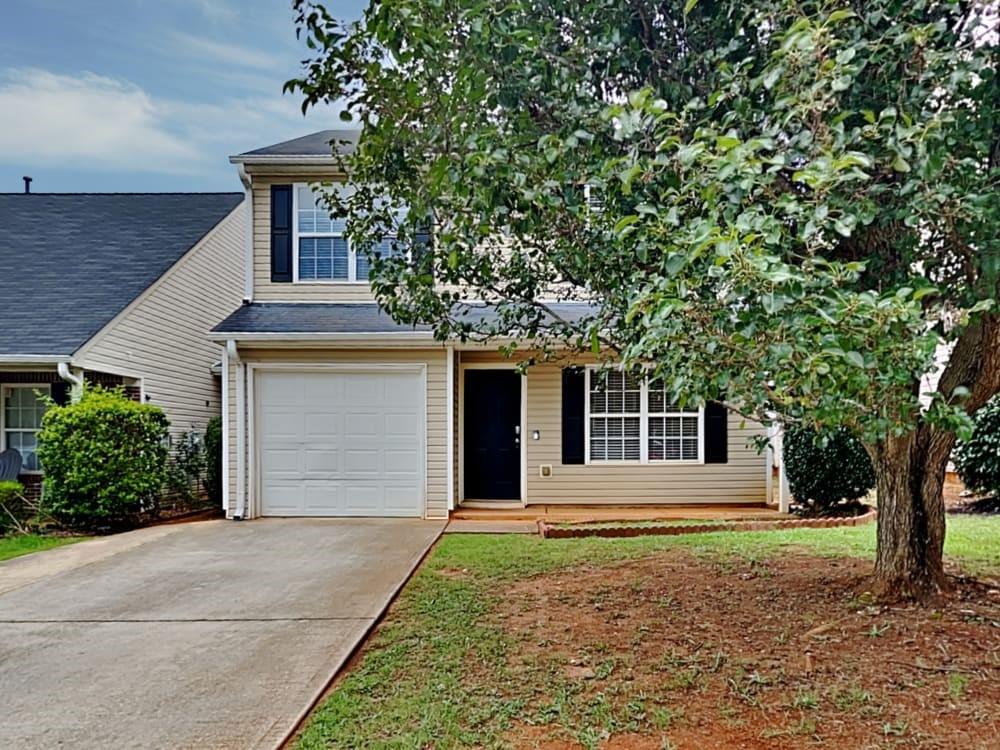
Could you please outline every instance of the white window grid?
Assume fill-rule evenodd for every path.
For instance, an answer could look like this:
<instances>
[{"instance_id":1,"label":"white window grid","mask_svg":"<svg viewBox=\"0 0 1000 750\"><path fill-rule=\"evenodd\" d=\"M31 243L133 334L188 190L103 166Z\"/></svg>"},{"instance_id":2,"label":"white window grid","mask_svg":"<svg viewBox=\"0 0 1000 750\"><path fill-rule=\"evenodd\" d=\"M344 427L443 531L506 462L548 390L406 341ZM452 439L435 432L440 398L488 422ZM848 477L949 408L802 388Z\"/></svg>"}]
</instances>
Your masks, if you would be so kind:
<instances>
[{"instance_id":1,"label":"white window grid","mask_svg":"<svg viewBox=\"0 0 1000 750\"><path fill-rule=\"evenodd\" d=\"M608 369L597 364L586 367L585 412L585 464L704 464L704 408L684 409L671 403L663 387L652 386L648 380L635 375L627 375L618 368ZM606 439L607 426L604 435L592 435L593 419L604 419L617 418L638 421L638 456L633 448L630 456L625 456L624 435L622 457L609 458L592 455L592 437ZM592 392L596 377L609 377L601 373L616 373L632 379L638 390L638 409L630 402L628 410L619 412L600 409L600 398L595 404ZM676 435L660 435L660 425L663 433L676 430ZM659 456L658 441L662 441L663 455ZM634 392L636 387L626 387L626 392ZM671 457L674 446L679 457ZM630 434L629 439L634 441L635 436ZM621 428L624 434L625 428L624 421ZM619 382L619 376L615 376L615 382ZM692 440L695 450L691 451ZM677 425L675 429L667 425Z\"/></svg>"},{"instance_id":2,"label":"white window grid","mask_svg":"<svg viewBox=\"0 0 1000 750\"><path fill-rule=\"evenodd\" d=\"M316 192L306 183L295 183L293 187L292 225L293 229L293 278L295 283L306 284L368 284L369 262L365 254L357 252L345 236L345 222L341 219L333 219L317 199ZM333 272L339 268L335 254L330 260L330 276L318 276L318 268L314 270L313 276L302 277L302 240L315 240L313 253L318 267L319 260L319 241L328 240L332 243L341 242L345 251L346 274L335 276ZM396 237L386 236L377 243L376 251L388 256L393 252L392 243ZM300 206L300 193L303 189L314 195L314 208Z\"/></svg>"},{"instance_id":3,"label":"white window grid","mask_svg":"<svg viewBox=\"0 0 1000 750\"><path fill-rule=\"evenodd\" d=\"M37 437L44 409L37 406L34 397L35 390L50 396L51 388L49 384L29 383L31 384L0 384L0 451L15 447L21 454L24 461L22 474L39 474L42 470L36 459ZM18 417L14 421L12 413L8 414L8 397L12 397L16 392L20 398L26 393L32 395L32 403L30 408L20 405L16 409ZM25 415L30 415L32 423L25 426ZM31 436L30 446L25 447L26 439ZM37 424L34 423L37 415Z\"/></svg>"}]
</instances>

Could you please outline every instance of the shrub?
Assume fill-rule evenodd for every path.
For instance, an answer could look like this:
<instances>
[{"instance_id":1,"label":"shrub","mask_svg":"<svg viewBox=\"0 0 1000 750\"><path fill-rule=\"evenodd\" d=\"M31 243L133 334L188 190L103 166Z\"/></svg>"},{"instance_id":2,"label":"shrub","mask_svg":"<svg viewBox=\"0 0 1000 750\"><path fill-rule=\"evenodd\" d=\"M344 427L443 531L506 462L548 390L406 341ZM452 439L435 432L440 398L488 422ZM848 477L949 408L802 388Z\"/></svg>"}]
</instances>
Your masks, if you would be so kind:
<instances>
[{"instance_id":1,"label":"shrub","mask_svg":"<svg viewBox=\"0 0 1000 750\"><path fill-rule=\"evenodd\" d=\"M854 501L865 496L875 485L875 474L870 458L859 440L842 428L822 434L804 427L786 430L783 440L783 458L792 496L808 512L820 515L834 512L843 501Z\"/></svg>"},{"instance_id":2,"label":"shrub","mask_svg":"<svg viewBox=\"0 0 1000 750\"><path fill-rule=\"evenodd\" d=\"M141 511L153 506L166 478L168 423L164 413L158 407L137 403L124 395L123 389L109 390L98 387L89 387L78 403L60 406L51 403L44 416L38 438L38 455L45 472L43 504L47 512L63 524L80 528L119 526L134 519Z\"/></svg>"},{"instance_id":3,"label":"shrub","mask_svg":"<svg viewBox=\"0 0 1000 750\"><path fill-rule=\"evenodd\" d=\"M24 502L22 485L15 481L0 481L0 535L5 534L9 528L20 529L23 518L23 510Z\"/></svg>"},{"instance_id":4,"label":"shrub","mask_svg":"<svg viewBox=\"0 0 1000 750\"><path fill-rule=\"evenodd\" d=\"M203 491L205 487L206 458L202 437L199 433L193 431L181 434L172 457L168 461L168 487L176 499L188 504L203 497Z\"/></svg>"},{"instance_id":5,"label":"shrub","mask_svg":"<svg viewBox=\"0 0 1000 750\"><path fill-rule=\"evenodd\" d=\"M221 417L216 416L210 419L206 427L204 444L206 461L206 490L211 500L217 504L222 500L222 422Z\"/></svg>"},{"instance_id":6,"label":"shrub","mask_svg":"<svg viewBox=\"0 0 1000 750\"><path fill-rule=\"evenodd\" d=\"M979 494L1000 495L1000 399L994 398L974 414L974 431L968 440L958 442L952 457L957 471L967 488Z\"/></svg>"}]
</instances>

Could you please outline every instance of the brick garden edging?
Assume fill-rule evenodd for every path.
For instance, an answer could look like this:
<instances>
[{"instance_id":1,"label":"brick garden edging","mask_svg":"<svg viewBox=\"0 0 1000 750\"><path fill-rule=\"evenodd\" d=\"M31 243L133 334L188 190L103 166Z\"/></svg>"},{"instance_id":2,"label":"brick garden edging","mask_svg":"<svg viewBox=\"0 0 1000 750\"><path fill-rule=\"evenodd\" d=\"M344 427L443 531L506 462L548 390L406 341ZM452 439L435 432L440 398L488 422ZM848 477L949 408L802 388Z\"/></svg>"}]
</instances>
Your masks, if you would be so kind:
<instances>
[{"instance_id":1,"label":"brick garden edging","mask_svg":"<svg viewBox=\"0 0 1000 750\"><path fill-rule=\"evenodd\" d=\"M730 532L762 531L801 528L827 528L860 526L874 521L878 512L873 509L859 516L846 518L798 519L739 521L686 525L670 525L665 523L661 525L633 525L599 526L587 524L572 526L557 526L541 521L537 522L540 537L553 539L595 537L629 537L653 535L682 535L724 531Z\"/></svg>"}]
</instances>

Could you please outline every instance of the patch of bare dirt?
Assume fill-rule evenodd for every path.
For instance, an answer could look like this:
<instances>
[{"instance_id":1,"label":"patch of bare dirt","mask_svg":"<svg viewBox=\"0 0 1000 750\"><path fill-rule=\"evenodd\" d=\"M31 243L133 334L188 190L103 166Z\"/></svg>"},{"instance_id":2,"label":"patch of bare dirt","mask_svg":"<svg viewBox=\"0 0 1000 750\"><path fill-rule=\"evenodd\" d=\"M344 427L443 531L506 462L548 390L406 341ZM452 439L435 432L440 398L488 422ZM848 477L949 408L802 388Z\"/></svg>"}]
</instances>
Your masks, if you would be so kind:
<instances>
[{"instance_id":1,"label":"patch of bare dirt","mask_svg":"<svg viewBox=\"0 0 1000 750\"><path fill-rule=\"evenodd\" d=\"M936 748L1000 749L1000 602L982 586L963 582L955 595L935 608L875 605L866 591L870 562L786 554L769 560L730 564L708 561L674 549L650 558L604 567L583 567L521 581L504 594L504 610L495 614L496 624L517 641L508 656L512 684L534 685L534 703L524 715L546 708L556 693L570 691L580 705L606 705L611 720L592 710L586 721L606 728L597 745L608 750L623 748ZM562 750L581 746L562 713L560 718L518 723L508 736L513 746Z\"/></svg>"}]
</instances>

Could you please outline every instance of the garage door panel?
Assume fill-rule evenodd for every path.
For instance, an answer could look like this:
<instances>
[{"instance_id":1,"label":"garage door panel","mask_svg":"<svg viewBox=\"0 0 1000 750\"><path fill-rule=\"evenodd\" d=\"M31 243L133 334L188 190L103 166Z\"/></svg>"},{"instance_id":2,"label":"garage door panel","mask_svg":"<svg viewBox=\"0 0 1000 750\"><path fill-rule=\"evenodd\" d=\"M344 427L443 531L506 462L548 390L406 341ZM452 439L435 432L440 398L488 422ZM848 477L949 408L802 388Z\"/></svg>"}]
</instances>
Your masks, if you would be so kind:
<instances>
[{"instance_id":1,"label":"garage door panel","mask_svg":"<svg viewBox=\"0 0 1000 750\"><path fill-rule=\"evenodd\" d=\"M378 477L380 470L379 451L371 447L371 449L349 449L344 452L345 458L345 478Z\"/></svg>"},{"instance_id":2,"label":"garage door panel","mask_svg":"<svg viewBox=\"0 0 1000 750\"><path fill-rule=\"evenodd\" d=\"M420 453L414 449L387 449L383 452L384 460L384 475L396 478L416 478L420 471Z\"/></svg>"},{"instance_id":3,"label":"garage door panel","mask_svg":"<svg viewBox=\"0 0 1000 750\"><path fill-rule=\"evenodd\" d=\"M345 403L344 387L342 381L320 373L308 373L303 375L301 386L299 390L299 403L316 405L337 406Z\"/></svg>"},{"instance_id":4,"label":"garage door panel","mask_svg":"<svg viewBox=\"0 0 1000 750\"><path fill-rule=\"evenodd\" d=\"M400 376L387 381L387 386L383 404L390 407L421 408L424 400L420 382Z\"/></svg>"},{"instance_id":5,"label":"garage door panel","mask_svg":"<svg viewBox=\"0 0 1000 750\"><path fill-rule=\"evenodd\" d=\"M363 484L347 483L345 487L345 511L365 515L381 515L384 508L382 487L374 484Z\"/></svg>"},{"instance_id":6,"label":"garage door panel","mask_svg":"<svg viewBox=\"0 0 1000 750\"><path fill-rule=\"evenodd\" d=\"M412 438L418 432L420 423L420 415L415 413L389 413L384 415L384 421L383 434L387 439L391 439L395 438L407 440Z\"/></svg>"},{"instance_id":7,"label":"garage door panel","mask_svg":"<svg viewBox=\"0 0 1000 750\"><path fill-rule=\"evenodd\" d=\"M331 509L336 509L341 503L339 486L324 482L310 482L304 482L302 495L303 501L301 514L306 515L328 515Z\"/></svg>"},{"instance_id":8,"label":"garage door panel","mask_svg":"<svg viewBox=\"0 0 1000 750\"><path fill-rule=\"evenodd\" d=\"M340 413L326 409L311 411L302 416L302 430L301 435L308 440L325 440L329 438L335 439L340 435L342 417Z\"/></svg>"},{"instance_id":9,"label":"garage door panel","mask_svg":"<svg viewBox=\"0 0 1000 750\"><path fill-rule=\"evenodd\" d=\"M303 486L298 482L286 483L272 480L268 485L268 509L274 515L299 515L303 508Z\"/></svg>"},{"instance_id":10,"label":"garage door panel","mask_svg":"<svg viewBox=\"0 0 1000 750\"><path fill-rule=\"evenodd\" d=\"M303 418L301 413L298 409L293 410L286 407L265 407L262 414L262 418L268 424L269 435L272 440L297 440L301 438L303 430Z\"/></svg>"},{"instance_id":11,"label":"garage door panel","mask_svg":"<svg viewBox=\"0 0 1000 750\"><path fill-rule=\"evenodd\" d=\"M296 479L301 473L300 450L295 446L284 448L274 447L268 448L262 456L266 474L266 478L278 480L286 479Z\"/></svg>"},{"instance_id":12,"label":"garage door panel","mask_svg":"<svg viewBox=\"0 0 1000 750\"><path fill-rule=\"evenodd\" d=\"M425 461L424 382L420 372L381 371L376 370L359 372L262 372L257 375L259 424L257 430L263 515L352 516L420 516L423 512Z\"/></svg>"},{"instance_id":13,"label":"garage door panel","mask_svg":"<svg viewBox=\"0 0 1000 750\"><path fill-rule=\"evenodd\" d=\"M395 484L387 483L384 487L384 503L387 510L394 512L401 512L408 508L410 503L410 484Z\"/></svg>"},{"instance_id":14,"label":"garage door panel","mask_svg":"<svg viewBox=\"0 0 1000 750\"><path fill-rule=\"evenodd\" d=\"M349 439L379 437L381 414L377 411L369 410L367 411L349 411L344 416L344 435Z\"/></svg>"},{"instance_id":15,"label":"garage door panel","mask_svg":"<svg viewBox=\"0 0 1000 750\"><path fill-rule=\"evenodd\" d=\"M304 478L309 480L328 479L336 478L341 471L339 451L336 446L331 446L325 449L321 447L310 447L301 451L304 457Z\"/></svg>"}]
</instances>

